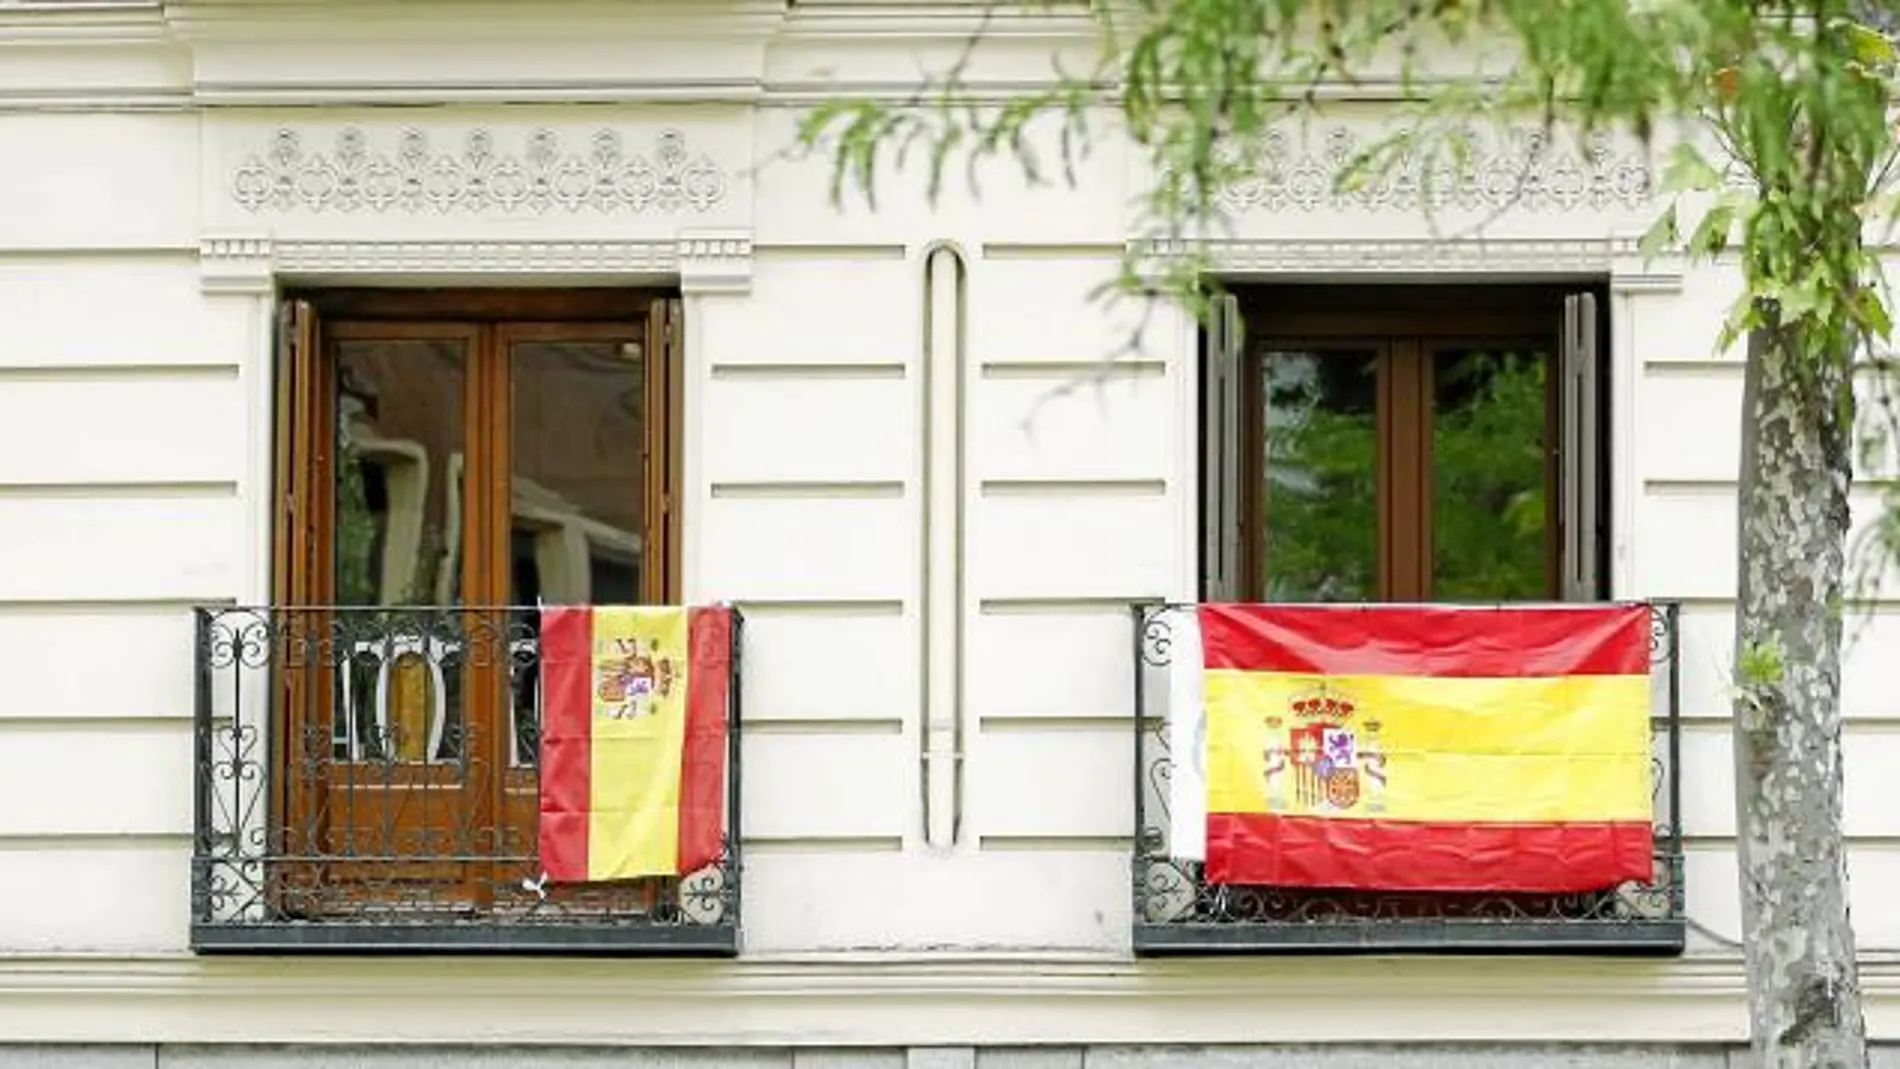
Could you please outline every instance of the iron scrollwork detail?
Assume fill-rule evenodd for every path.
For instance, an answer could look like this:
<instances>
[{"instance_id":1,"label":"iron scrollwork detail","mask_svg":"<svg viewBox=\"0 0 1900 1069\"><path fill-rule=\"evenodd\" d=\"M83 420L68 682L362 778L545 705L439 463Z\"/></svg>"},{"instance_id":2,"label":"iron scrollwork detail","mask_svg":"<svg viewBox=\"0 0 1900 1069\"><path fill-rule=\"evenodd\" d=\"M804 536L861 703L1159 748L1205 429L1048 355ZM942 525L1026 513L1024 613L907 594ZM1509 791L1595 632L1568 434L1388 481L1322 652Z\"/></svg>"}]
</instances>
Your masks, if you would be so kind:
<instances>
[{"instance_id":1,"label":"iron scrollwork detail","mask_svg":"<svg viewBox=\"0 0 1900 1069\"><path fill-rule=\"evenodd\" d=\"M541 875L536 842L540 722L538 614L525 608L238 608L197 609L192 929L199 949L274 950L319 947L733 953L737 948L739 905L737 694L739 619L735 611L726 762L726 834L715 862L683 876L551 887ZM500 717L465 716L480 693L498 697Z\"/></svg>"}]
</instances>

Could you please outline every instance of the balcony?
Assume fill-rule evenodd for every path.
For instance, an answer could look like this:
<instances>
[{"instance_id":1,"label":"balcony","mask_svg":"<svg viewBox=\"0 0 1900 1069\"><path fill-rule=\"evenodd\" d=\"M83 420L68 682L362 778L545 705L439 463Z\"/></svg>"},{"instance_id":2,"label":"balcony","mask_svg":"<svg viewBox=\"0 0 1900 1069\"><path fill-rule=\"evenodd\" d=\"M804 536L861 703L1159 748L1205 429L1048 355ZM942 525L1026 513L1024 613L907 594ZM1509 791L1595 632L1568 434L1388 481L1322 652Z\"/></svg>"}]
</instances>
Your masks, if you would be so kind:
<instances>
[{"instance_id":1,"label":"balcony","mask_svg":"<svg viewBox=\"0 0 1900 1069\"><path fill-rule=\"evenodd\" d=\"M1600 892L1558 895L1379 892L1214 884L1205 880L1201 863L1173 858L1169 842L1168 794L1173 764L1167 726L1167 672L1173 642L1168 611L1189 606L1135 605L1133 650L1136 682L1133 895L1133 946L1139 955L1398 952L1620 954L1681 954L1685 941L1681 813L1677 605L1658 603L1651 605L1652 757L1654 832L1654 879Z\"/></svg>"},{"instance_id":2,"label":"balcony","mask_svg":"<svg viewBox=\"0 0 1900 1069\"><path fill-rule=\"evenodd\" d=\"M739 620L734 612L727 732L723 853L713 864L684 875L590 884L548 884L537 861L541 697L538 613L534 609L460 608L204 608L196 611L195 794L190 939L198 952L528 953L731 956L738 951Z\"/></svg>"}]
</instances>

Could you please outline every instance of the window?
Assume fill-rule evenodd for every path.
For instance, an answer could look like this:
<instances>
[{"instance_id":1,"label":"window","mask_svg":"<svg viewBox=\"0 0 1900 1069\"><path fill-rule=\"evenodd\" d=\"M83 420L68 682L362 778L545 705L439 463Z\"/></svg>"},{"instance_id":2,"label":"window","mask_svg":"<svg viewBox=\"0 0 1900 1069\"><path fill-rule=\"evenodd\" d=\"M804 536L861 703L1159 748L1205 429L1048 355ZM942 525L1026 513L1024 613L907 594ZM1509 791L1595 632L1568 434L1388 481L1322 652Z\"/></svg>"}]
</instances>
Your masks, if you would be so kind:
<instances>
[{"instance_id":1,"label":"window","mask_svg":"<svg viewBox=\"0 0 1900 1069\"><path fill-rule=\"evenodd\" d=\"M304 912L349 908L377 895L477 910L497 887L532 878L537 807L537 603L666 602L678 593L679 303L625 291L497 292L334 291L285 303L278 372L274 601L310 654L286 660L277 735L279 807L289 856L351 859L346 870L305 871Z\"/></svg>"},{"instance_id":2,"label":"window","mask_svg":"<svg viewBox=\"0 0 1900 1069\"><path fill-rule=\"evenodd\" d=\"M1601 334L1598 294L1553 287L1289 287L1225 295L1213 327L1206 332L1203 385L1205 597L1214 600L1370 602L1431 600L1479 603L1599 598L1604 592L1604 374L1596 340Z\"/></svg>"}]
</instances>

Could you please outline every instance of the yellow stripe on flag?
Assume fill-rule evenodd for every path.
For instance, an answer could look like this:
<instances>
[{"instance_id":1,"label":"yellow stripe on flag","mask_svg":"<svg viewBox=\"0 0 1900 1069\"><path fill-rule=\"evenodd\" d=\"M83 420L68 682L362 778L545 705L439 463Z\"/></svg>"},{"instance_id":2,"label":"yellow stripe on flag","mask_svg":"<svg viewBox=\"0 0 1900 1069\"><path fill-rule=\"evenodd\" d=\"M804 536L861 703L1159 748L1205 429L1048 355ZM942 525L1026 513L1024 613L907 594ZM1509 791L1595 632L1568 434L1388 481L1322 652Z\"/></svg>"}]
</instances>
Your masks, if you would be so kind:
<instances>
[{"instance_id":1,"label":"yellow stripe on flag","mask_svg":"<svg viewBox=\"0 0 1900 1069\"><path fill-rule=\"evenodd\" d=\"M590 762L590 817L588 831L588 869L591 880L618 879L674 873L678 848L681 760L685 726L689 655L689 610L678 607L596 607L593 619L593 715Z\"/></svg>"},{"instance_id":2,"label":"yellow stripe on flag","mask_svg":"<svg viewBox=\"0 0 1900 1069\"><path fill-rule=\"evenodd\" d=\"M1649 678L1635 675L1499 678L1400 676L1329 676L1211 669L1205 677L1209 811L1217 813L1273 813L1432 822L1565 822L1647 820L1651 815ZM1292 704L1322 691L1354 705L1331 737L1355 767L1356 775L1301 779L1302 768L1311 769L1318 737L1296 731L1316 721L1299 716Z\"/></svg>"}]
</instances>

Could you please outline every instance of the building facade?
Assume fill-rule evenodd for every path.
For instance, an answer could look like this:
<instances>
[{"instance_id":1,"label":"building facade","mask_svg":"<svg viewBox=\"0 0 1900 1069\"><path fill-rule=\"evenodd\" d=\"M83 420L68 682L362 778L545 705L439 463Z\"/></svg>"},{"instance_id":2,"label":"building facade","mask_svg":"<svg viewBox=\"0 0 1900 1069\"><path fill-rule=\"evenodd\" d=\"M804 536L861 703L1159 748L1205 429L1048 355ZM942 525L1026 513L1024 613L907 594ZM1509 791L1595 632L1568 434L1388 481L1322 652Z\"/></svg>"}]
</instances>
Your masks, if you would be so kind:
<instances>
[{"instance_id":1,"label":"building facade","mask_svg":"<svg viewBox=\"0 0 1900 1069\"><path fill-rule=\"evenodd\" d=\"M801 116L842 92L900 98L962 51L982 5L921 0L580 0L525 4L406 0L0 0L0 641L12 682L0 704L0 1065L602 1064L988 1066L1725 1065L1746 1036L1727 720L1741 364L1713 347L1735 272L1636 254L1657 205L1651 157L1619 141L1492 137L1469 173L1435 185L1404 172L1350 195L1329 186L1345 155L1390 119L1391 101L1347 94L1273 146L1256 179L1222 192L1232 228L1202 241L1152 244L1150 256L1203 255L1236 298L1208 327L1169 305L1091 300L1146 231L1132 208L1145 160L1102 135L1069 186L1033 184L1005 160L927 200L917 172L884 174L877 203L831 204L829 162L790 152ZM1607 895L1497 901L1226 894L1168 849L1167 604L1202 599L1649 601L1655 609L1656 880ZM644 601L732 604L740 615L723 856L680 880L564 897L530 864L539 716L534 605ZM1892 603L1872 599L1847 664L1847 827L1870 1030L1900 1042L1900 805L1881 773L1900 759ZM1087 17L1060 13L991 21L973 76L990 91L1034 83L1056 52L1090 48Z\"/></svg>"}]
</instances>

